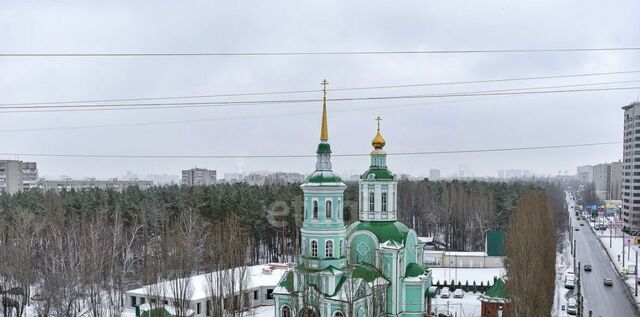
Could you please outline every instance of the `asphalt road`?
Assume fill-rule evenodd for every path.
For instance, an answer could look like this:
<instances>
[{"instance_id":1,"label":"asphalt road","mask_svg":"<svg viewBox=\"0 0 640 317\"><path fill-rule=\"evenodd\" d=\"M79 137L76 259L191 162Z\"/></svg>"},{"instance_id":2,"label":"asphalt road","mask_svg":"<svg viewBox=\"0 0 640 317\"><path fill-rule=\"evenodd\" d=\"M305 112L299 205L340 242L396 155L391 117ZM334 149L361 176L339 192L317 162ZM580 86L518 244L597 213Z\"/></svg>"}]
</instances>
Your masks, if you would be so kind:
<instances>
[{"instance_id":1,"label":"asphalt road","mask_svg":"<svg viewBox=\"0 0 640 317\"><path fill-rule=\"evenodd\" d=\"M638 316L632 302L627 296L624 283L617 274L610 261L606 252L602 247L586 222L576 220L575 213L571 212L571 223L574 228L579 228L581 231L573 231L573 237L576 242L576 260L581 262L582 265L587 264L592 265L593 269L591 272L585 272L582 268L580 274L582 287L581 291L585 301L584 312L584 316L589 316L589 310L593 311L593 317ZM613 279L613 286L604 286L603 281L605 277ZM584 226L580 226L580 222L584 223ZM574 210L569 207L570 211Z\"/></svg>"}]
</instances>

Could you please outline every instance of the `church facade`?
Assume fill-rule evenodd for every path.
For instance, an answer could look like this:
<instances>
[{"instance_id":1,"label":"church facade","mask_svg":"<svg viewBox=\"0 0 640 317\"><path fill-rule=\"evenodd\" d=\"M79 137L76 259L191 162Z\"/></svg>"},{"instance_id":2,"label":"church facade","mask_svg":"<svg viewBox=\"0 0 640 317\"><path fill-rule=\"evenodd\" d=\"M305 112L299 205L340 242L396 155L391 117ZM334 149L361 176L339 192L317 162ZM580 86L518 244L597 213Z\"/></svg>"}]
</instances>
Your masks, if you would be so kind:
<instances>
[{"instance_id":1,"label":"church facade","mask_svg":"<svg viewBox=\"0 0 640 317\"><path fill-rule=\"evenodd\" d=\"M385 141L380 132L379 122L377 134L372 142L373 147L369 169L362 174L359 181L359 220L346 227L343 217L345 185L337 174L333 172L331 162L331 149L329 145L325 89L324 95L320 142L317 148L317 158L315 170L301 186L304 194L304 221L301 230L301 249L298 262L295 268L286 273L274 291L276 317L322 317L423 316L427 290L431 284L431 274L423 268L422 245L418 240L415 231L397 221L397 182L386 164Z\"/></svg>"}]
</instances>

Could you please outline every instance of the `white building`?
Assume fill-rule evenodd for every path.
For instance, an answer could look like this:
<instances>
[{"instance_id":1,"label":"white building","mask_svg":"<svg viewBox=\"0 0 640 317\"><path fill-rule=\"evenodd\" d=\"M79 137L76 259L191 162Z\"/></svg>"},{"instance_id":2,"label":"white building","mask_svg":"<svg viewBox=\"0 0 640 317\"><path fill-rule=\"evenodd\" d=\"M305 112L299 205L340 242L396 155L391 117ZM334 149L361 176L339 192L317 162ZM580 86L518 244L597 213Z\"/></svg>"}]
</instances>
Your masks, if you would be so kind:
<instances>
[{"instance_id":1,"label":"white building","mask_svg":"<svg viewBox=\"0 0 640 317\"><path fill-rule=\"evenodd\" d=\"M592 183L593 181L593 166L589 165L586 165L582 166L578 166L577 169L577 176L580 181L584 183Z\"/></svg>"},{"instance_id":2,"label":"white building","mask_svg":"<svg viewBox=\"0 0 640 317\"><path fill-rule=\"evenodd\" d=\"M33 188L37 188L38 172L36 162L25 162L17 160L0 160L0 192L4 192L12 194L25 190Z\"/></svg>"},{"instance_id":3,"label":"white building","mask_svg":"<svg viewBox=\"0 0 640 317\"><path fill-rule=\"evenodd\" d=\"M207 186L212 185L216 183L216 170L212 170L200 168L192 168L194 169L182 170L182 186Z\"/></svg>"},{"instance_id":4,"label":"white building","mask_svg":"<svg viewBox=\"0 0 640 317\"><path fill-rule=\"evenodd\" d=\"M127 188L133 187L137 187L143 190L153 187L153 181L142 181L138 180L134 181L127 181L115 179L105 180L98 180L91 178L90 179L78 180L69 179L53 180L44 180L40 181L40 185L45 191L52 190L60 192L63 191L69 191L73 190L77 191L95 189L112 190L120 192Z\"/></svg>"},{"instance_id":5,"label":"white building","mask_svg":"<svg viewBox=\"0 0 640 317\"><path fill-rule=\"evenodd\" d=\"M624 127L622 179L622 218L624 222L624 230L636 229L640 229L640 196L640 166L640 102L634 102L621 108L624 110Z\"/></svg>"},{"instance_id":6,"label":"white building","mask_svg":"<svg viewBox=\"0 0 640 317\"><path fill-rule=\"evenodd\" d=\"M439 169L430 169L429 176L429 180L432 181L437 181L441 179L441 173Z\"/></svg>"},{"instance_id":7,"label":"white building","mask_svg":"<svg viewBox=\"0 0 640 317\"><path fill-rule=\"evenodd\" d=\"M242 304L248 309L259 306L274 305L273 292L281 278L290 268L285 264L266 264L247 267L245 281L245 286L240 295L238 290L234 291L234 296L240 296ZM163 307L170 315L177 310L173 303L181 300L182 296L176 296L173 291L176 281L185 281L187 279L164 281L156 284L148 285L125 292L127 300L123 316L135 316L136 307L140 313L158 307ZM239 280L239 274L218 272L213 272L190 277L188 283L185 282L181 285L189 285L188 308L187 315L197 317L213 316L211 308L211 299L215 296L220 296L220 294L212 294L214 287L209 287L212 283L216 283L219 276L236 276L236 280ZM238 272L237 268L234 272Z\"/></svg>"}]
</instances>

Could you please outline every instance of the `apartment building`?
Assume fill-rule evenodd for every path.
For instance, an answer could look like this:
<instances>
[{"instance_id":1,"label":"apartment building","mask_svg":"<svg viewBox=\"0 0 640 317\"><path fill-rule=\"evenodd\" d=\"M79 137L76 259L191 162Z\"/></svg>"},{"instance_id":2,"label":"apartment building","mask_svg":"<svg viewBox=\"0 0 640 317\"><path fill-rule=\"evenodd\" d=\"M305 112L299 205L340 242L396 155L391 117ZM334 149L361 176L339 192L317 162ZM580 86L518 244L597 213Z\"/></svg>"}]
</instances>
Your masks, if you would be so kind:
<instances>
[{"instance_id":1,"label":"apartment building","mask_svg":"<svg viewBox=\"0 0 640 317\"><path fill-rule=\"evenodd\" d=\"M128 181L115 179L107 180L87 179L83 180L63 179L61 180L42 180L41 185L44 190L52 190L60 192L63 191L69 191L73 190L77 191L95 189L112 190L121 192L127 188L133 187L137 187L143 190L153 187L153 181L144 181L136 180Z\"/></svg>"},{"instance_id":2,"label":"apartment building","mask_svg":"<svg viewBox=\"0 0 640 317\"><path fill-rule=\"evenodd\" d=\"M634 102L621 108L624 110L623 151L622 174L622 217L625 231L640 229L640 102Z\"/></svg>"},{"instance_id":3,"label":"apartment building","mask_svg":"<svg viewBox=\"0 0 640 317\"><path fill-rule=\"evenodd\" d=\"M216 170L212 170L200 168L192 168L194 169L182 170L182 182L181 182L183 186L206 186L213 185L216 181L217 174Z\"/></svg>"},{"instance_id":4,"label":"apartment building","mask_svg":"<svg viewBox=\"0 0 640 317\"><path fill-rule=\"evenodd\" d=\"M10 194L14 194L23 190L34 188L37 188L38 172L36 162L25 162L17 160L0 160L0 192L5 192Z\"/></svg>"}]
</instances>

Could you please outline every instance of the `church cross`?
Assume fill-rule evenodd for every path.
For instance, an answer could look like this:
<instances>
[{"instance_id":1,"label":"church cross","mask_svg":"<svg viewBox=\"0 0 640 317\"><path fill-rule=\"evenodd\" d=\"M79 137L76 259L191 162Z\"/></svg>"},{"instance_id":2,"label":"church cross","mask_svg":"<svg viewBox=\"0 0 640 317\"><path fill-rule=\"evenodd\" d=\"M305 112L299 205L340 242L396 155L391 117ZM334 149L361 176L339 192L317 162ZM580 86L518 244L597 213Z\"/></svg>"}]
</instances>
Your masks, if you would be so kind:
<instances>
[{"instance_id":1,"label":"church cross","mask_svg":"<svg viewBox=\"0 0 640 317\"><path fill-rule=\"evenodd\" d=\"M377 116L375 120L377 121L377 128L379 132L380 129L380 121L382 121L382 118L379 116Z\"/></svg>"},{"instance_id":2,"label":"church cross","mask_svg":"<svg viewBox=\"0 0 640 317\"><path fill-rule=\"evenodd\" d=\"M323 91L325 98L327 94L327 89L326 91L327 86L329 83L325 78L321 84L323 87Z\"/></svg>"}]
</instances>

